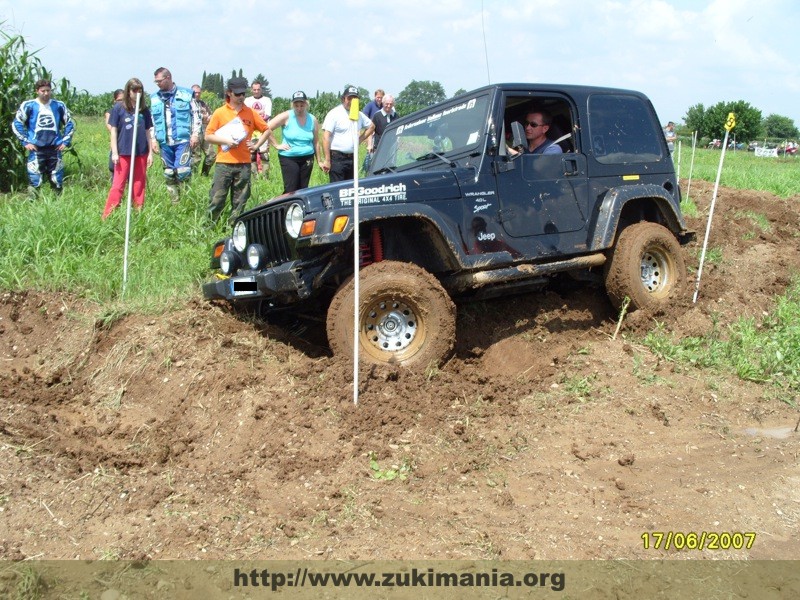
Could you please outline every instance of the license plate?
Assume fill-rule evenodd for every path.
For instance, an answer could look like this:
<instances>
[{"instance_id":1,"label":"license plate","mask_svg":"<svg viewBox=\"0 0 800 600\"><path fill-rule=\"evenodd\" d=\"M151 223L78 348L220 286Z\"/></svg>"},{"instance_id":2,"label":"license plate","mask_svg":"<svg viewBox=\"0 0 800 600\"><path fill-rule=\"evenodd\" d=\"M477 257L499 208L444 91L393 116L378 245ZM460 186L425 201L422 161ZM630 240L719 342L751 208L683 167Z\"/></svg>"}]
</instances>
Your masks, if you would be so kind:
<instances>
[{"instance_id":1,"label":"license plate","mask_svg":"<svg viewBox=\"0 0 800 600\"><path fill-rule=\"evenodd\" d=\"M257 293L257 285L254 276L239 278L230 280L231 289L231 293L235 296L251 295Z\"/></svg>"}]
</instances>

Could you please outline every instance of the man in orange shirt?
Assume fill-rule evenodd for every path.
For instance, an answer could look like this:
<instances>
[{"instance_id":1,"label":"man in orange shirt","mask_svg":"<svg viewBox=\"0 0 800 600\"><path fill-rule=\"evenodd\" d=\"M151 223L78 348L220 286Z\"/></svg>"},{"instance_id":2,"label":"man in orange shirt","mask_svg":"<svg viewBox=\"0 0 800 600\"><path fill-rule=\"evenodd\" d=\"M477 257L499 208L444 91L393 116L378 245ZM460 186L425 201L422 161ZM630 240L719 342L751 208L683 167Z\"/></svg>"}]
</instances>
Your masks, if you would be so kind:
<instances>
[{"instance_id":1,"label":"man in orange shirt","mask_svg":"<svg viewBox=\"0 0 800 600\"><path fill-rule=\"evenodd\" d=\"M250 149L252 145L251 136L254 130L270 135L267 124L263 118L244 104L244 97L249 85L244 77L234 77L228 80L226 92L226 104L214 112L206 128L205 141L220 146L216 157L214 177L210 193L209 215L212 221L217 222L225 206L229 192L232 206L229 222L231 225L244 209L251 192L250 178L251 172Z\"/></svg>"}]
</instances>

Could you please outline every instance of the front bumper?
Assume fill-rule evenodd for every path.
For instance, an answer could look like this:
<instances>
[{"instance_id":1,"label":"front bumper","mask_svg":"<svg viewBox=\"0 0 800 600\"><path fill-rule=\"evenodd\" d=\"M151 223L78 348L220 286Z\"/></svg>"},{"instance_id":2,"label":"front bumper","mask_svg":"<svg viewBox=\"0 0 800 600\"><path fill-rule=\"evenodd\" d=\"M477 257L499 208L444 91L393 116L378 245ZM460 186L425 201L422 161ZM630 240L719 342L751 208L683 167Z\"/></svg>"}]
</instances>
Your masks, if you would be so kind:
<instances>
[{"instance_id":1,"label":"front bumper","mask_svg":"<svg viewBox=\"0 0 800 600\"><path fill-rule=\"evenodd\" d=\"M251 271L240 269L235 275L228 277L220 275L213 280L205 282L202 286L203 295L205 299L224 299L232 302L256 299L273 299L282 304L289 304L308 298L311 293L311 287L298 260L278 266L260 271Z\"/></svg>"}]
</instances>

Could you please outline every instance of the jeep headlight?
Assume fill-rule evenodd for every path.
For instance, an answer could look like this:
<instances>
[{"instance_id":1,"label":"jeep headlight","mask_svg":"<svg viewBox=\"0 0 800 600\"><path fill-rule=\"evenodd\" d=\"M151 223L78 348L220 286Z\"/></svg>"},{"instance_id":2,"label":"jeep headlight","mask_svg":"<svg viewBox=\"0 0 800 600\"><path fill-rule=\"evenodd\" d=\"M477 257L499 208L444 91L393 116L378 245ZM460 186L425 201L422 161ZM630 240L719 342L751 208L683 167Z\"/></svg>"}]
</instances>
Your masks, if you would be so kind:
<instances>
[{"instance_id":1,"label":"jeep headlight","mask_svg":"<svg viewBox=\"0 0 800 600\"><path fill-rule=\"evenodd\" d=\"M244 222L240 221L235 224L232 238L234 246L238 252L242 252L245 250L247 243L247 236L246 227Z\"/></svg>"},{"instance_id":2,"label":"jeep headlight","mask_svg":"<svg viewBox=\"0 0 800 600\"><path fill-rule=\"evenodd\" d=\"M230 275L239 267L239 259L237 255L230 251L227 250L222 252L219 258L220 268L224 275Z\"/></svg>"},{"instance_id":3,"label":"jeep headlight","mask_svg":"<svg viewBox=\"0 0 800 600\"><path fill-rule=\"evenodd\" d=\"M259 269L264 265L266 256L266 248L259 244L251 244L247 250L247 262L250 269L255 270Z\"/></svg>"},{"instance_id":4,"label":"jeep headlight","mask_svg":"<svg viewBox=\"0 0 800 600\"><path fill-rule=\"evenodd\" d=\"M285 219L285 226L287 231L291 237L296 238L299 236L304 216L304 212L302 206L298 203L294 203L288 208Z\"/></svg>"}]
</instances>

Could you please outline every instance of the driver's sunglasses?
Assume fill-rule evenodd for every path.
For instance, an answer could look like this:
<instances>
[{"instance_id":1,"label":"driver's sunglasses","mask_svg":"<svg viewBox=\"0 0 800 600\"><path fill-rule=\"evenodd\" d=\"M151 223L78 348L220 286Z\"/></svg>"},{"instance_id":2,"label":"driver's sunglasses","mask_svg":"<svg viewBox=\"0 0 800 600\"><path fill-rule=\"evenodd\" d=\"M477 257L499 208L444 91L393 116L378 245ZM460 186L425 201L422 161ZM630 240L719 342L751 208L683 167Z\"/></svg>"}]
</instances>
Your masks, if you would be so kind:
<instances>
[{"instance_id":1,"label":"driver's sunglasses","mask_svg":"<svg viewBox=\"0 0 800 600\"><path fill-rule=\"evenodd\" d=\"M526 121L526 126L528 126L535 129L542 125L533 121Z\"/></svg>"},{"instance_id":2,"label":"driver's sunglasses","mask_svg":"<svg viewBox=\"0 0 800 600\"><path fill-rule=\"evenodd\" d=\"M232 92L232 95L239 97L244 97L246 92L244 92L238 93Z\"/></svg>"}]
</instances>

